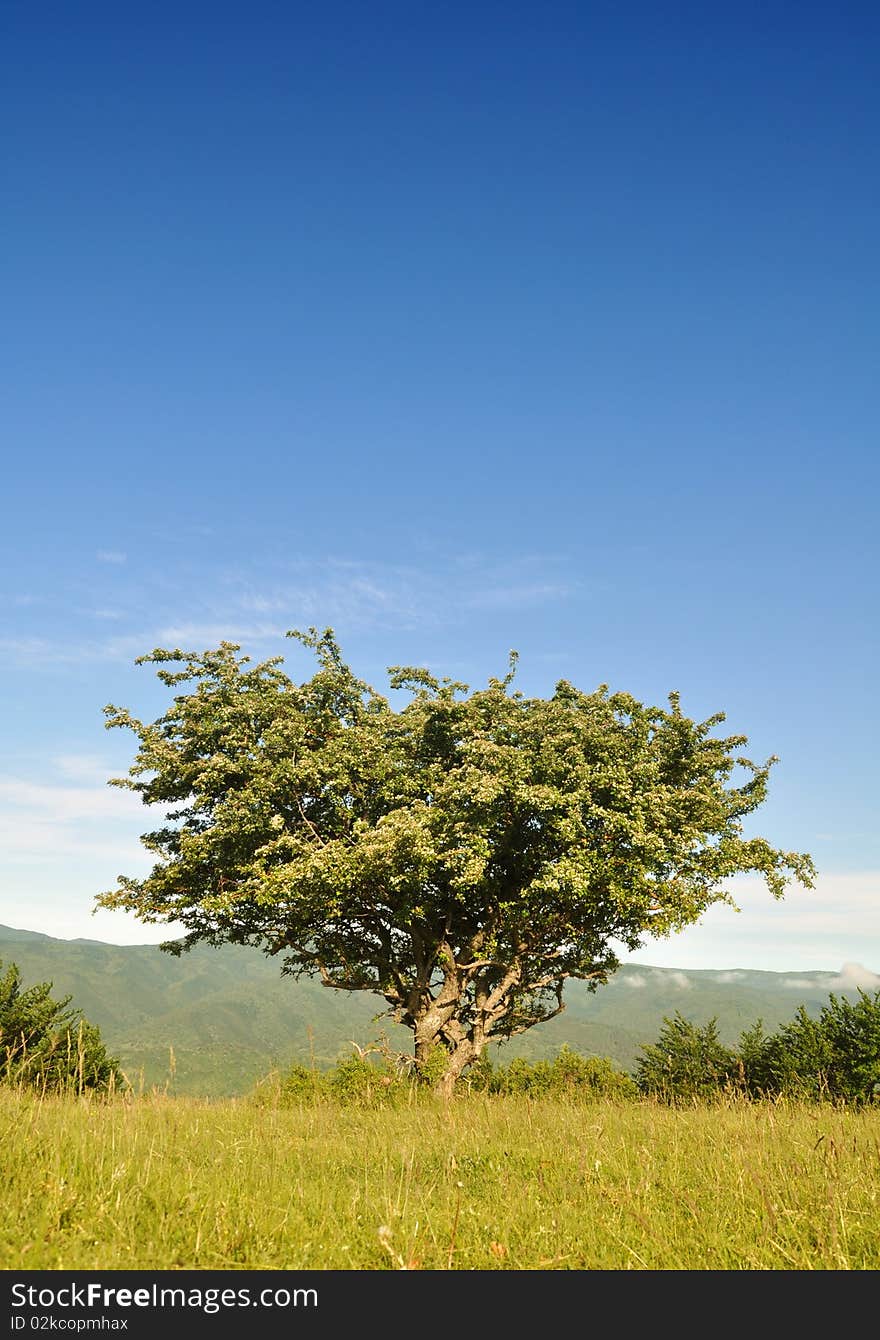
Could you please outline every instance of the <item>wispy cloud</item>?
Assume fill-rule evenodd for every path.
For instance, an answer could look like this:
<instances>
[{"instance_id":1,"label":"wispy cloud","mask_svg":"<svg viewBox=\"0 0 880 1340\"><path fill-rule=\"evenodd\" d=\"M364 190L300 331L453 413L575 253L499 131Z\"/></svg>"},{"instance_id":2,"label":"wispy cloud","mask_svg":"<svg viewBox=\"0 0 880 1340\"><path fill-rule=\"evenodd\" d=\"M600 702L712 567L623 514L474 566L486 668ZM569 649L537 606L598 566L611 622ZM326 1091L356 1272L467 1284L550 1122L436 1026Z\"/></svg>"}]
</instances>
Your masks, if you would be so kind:
<instances>
[{"instance_id":1,"label":"wispy cloud","mask_svg":"<svg viewBox=\"0 0 880 1340\"><path fill-rule=\"evenodd\" d=\"M59 785L35 783L9 776L0 778L0 805L9 812L61 824L94 820L128 819L134 814L143 814L143 806L135 793L107 786Z\"/></svg>"},{"instance_id":2,"label":"wispy cloud","mask_svg":"<svg viewBox=\"0 0 880 1340\"><path fill-rule=\"evenodd\" d=\"M231 619L225 622L199 623L195 622L171 624L161 627L150 635L149 645L198 651L225 641L248 645L283 639L287 628L283 624L243 623Z\"/></svg>"},{"instance_id":3,"label":"wispy cloud","mask_svg":"<svg viewBox=\"0 0 880 1340\"><path fill-rule=\"evenodd\" d=\"M830 971L835 963L853 962L857 955L875 968L880 968L880 871L820 873L813 891L793 885L782 900L773 900L760 877L745 876L730 882L730 890L740 907L740 914L723 905L712 906L697 924L665 940L649 942L637 953L642 960L649 955L653 962L681 968L695 968L784 970L786 959L804 970Z\"/></svg>"},{"instance_id":4,"label":"wispy cloud","mask_svg":"<svg viewBox=\"0 0 880 1340\"><path fill-rule=\"evenodd\" d=\"M52 670L62 666L96 663L129 662L149 648L156 645L155 637L149 634L132 633L109 638L88 637L84 638L39 636L0 637L0 652L9 662L25 668Z\"/></svg>"},{"instance_id":5,"label":"wispy cloud","mask_svg":"<svg viewBox=\"0 0 880 1340\"><path fill-rule=\"evenodd\" d=\"M321 562L301 561L290 564L290 578L282 585L256 587L248 581L238 597L242 610L259 613L286 614L293 623L341 623L354 628L394 626L401 627L437 626L460 619L466 610L492 611L563 600L575 594L576 584L558 579L543 570L547 561L522 555L505 563L495 559L490 562L471 555L469 561L426 567L375 563L329 557Z\"/></svg>"},{"instance_id":6,"label":"wispy cloud","mask_svg":"<svg viewBox=\"0 0 880 1340\"><path fill-rule=\"evenodd\" d=\"M40 783L8 775L0 776L0 849L4 865L52 865L68 870L72 858L124 859L140 867L144 862L144 849L140 846L139 835L153 824L154 807L145 807L135 793L107 786L107 766L94 755L62 755L56 760L54 773L65 780Z\"/></svg>"},{"instance_id":7,"label":"wispy cloud","mask_svg":"<svg viewBox=\"0 0 880 1340\"><path fill-rule=\"evenodd\" d=\"M69 600L36 623L5 630L0 649L8 660L22 666L50 671L57 666L130 660L152 647L174 645L198 651L226 640L257 649L280 641L290 628L333 626L342 635L413 631L448 632L475 618L574 598L579 587L560 574L560 556L518 555L505 561L471 554L466 562L434 554L425 564L388 563L329 555L322 558L296 558L276 563L272 569L240 566L208 574L195 568L172 579L164 570L142 578L123 604L116 593L104 604L98 591L75 625ZM102 564L123 565L127 555L110 549L97 551ZM115 623L114 636L101 635L96 623Z\"/></svg>"},{"instance_id":8,"label":"wispy cloud","mask_svg":"<svg viewBox=\"0 0 880 1340\"><path fill-rule=\"evenodd\" d=\"M692 983L684 973L673 970L664 970L648 969L644 972L621 974L613 980L627 987L635 989L642 989L658 984L671 985L680 990L692 990Z\"/></svg>"},{"instance_id":9,"label":"wispy cloud","mask_svg":"<svg viewBox=\"0 0 880 1340\"><path fill-rule=\"evenodd\" d=\"M867 991L873 991L880 988L880 976L860 963L848 962L843 965L838 975L823 982L823 987L827 986L828 990L853 991L860 989ZM800 989L815 985L815 981L805 978L793 977L785 979L783 985L788 988Z\"/></svg>"},{"instance_id":10,"label":"wispy cloud","mask_svg":"<svg viewBox=\"0 0 880 1340\"><path fill-rule=\"evenodd\" d=\"M475 591L467 597L465 602L469 607L477 609L511 609L563 600L573 593L575 587L571 584L544 582L523 582L507 585L489 586Z\"/></svg>"},{"instance_id":11,"label":"wispy cloud","mask_svg":"<svg viewBox=\"0 0 880 1340\"><path fill-rule=\"evenodd\" d=\"M113 766L107 759L100 755L91 753L60 754L51 759L51 765L60 776L75 782L92 783L96 785L105 785L110 777L114 775ZM19 783L13 783L17 787Z\"/></svg>"}]
</instances>

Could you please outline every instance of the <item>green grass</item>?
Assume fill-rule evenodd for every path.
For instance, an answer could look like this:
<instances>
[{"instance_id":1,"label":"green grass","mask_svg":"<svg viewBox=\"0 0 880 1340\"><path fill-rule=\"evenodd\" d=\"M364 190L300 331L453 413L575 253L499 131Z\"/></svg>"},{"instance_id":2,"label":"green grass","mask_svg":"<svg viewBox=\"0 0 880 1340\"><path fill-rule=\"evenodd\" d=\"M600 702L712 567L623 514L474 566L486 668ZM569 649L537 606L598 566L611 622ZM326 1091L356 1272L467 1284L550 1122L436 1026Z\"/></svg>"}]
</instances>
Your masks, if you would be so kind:
<instances>
[{"instance_id":1,"label":"green grass","mask_svg":"<svg viewBox=\"0 0 880 1340\"><path fill-rule=\"evenodd\" d=\"M125 1100L51 1098L0 1089L0 1268L42 1269L400 1269L877 1269L880 1265L880 1109L745 1105L676 1111L649 1104L465 1096L447 1106L429 1097L390 1110L321 1103L289 1107L236 1100L213 1104L152 1094Z\"/></svg>"}]
</instances>

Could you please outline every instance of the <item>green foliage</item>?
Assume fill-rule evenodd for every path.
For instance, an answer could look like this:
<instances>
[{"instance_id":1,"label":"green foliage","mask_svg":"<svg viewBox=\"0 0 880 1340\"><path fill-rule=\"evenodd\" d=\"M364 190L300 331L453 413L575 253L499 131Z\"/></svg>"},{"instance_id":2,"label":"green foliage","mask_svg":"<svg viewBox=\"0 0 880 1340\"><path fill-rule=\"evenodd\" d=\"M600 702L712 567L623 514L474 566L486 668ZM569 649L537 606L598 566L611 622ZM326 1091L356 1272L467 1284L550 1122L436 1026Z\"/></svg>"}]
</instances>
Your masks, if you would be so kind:
<instances>
[{"instance_id":1,"label":"green foliage","mask_svg":"<svg viewBox=\"0 0 880 1340\"><path fill-rule=\"evenodd\" d=\"M721 1043L714 1017L701 1027L676 1012L673 1018L667 1018L656 1043L645 1047L637 1066L636 1081L642 1093L673 1104L688 1103L713 1097L732 1084L737 1073L735 1053Z\"/></svg>"},{"instance_id":2,"label":"green foliage","mask_svg":"<svg viewBox=\"0 0 880 1340\"><path fill-rule=\"evenodd\" d=\"M854 1104L876 1101L880 1093L880 990L872 997L860 990L855 1003L833 995L814 1019L802 1006L793 1020L767 1041L756 1062L745 1065L748 1086L751 1092L762 1091L769 1095L782 1094Z\"/></svg>"},{"instance_id":3,"label":"green foliage","mask_svg":"<svg viewBox=\"0 0 880 1340\"><path fill-rule=\"evenodd\" d=\"M531 1062L517 1056L504 1067L490 1070L486 1087L486 1091L494 1093L517 1094L527 1095L534 1098L547 1095L551 1091L552 1079L552 1064L546 1060Z\"/></svg>"},{"instance_id":4,"label":"green foliage","mask_svg":"<svg viewBox=\"0 0 880 1340\"><path fill-rule=\"evenodd\" d=\"M765 1031L763 1021L759 1019L753 1027L741 1034L737 1053L737 1066L736 1083L740 1091L752 1098L762 1098L779 1090L775 1072L778 1049L777 1038Z\"/></svg>"},{"instance_id":5,"label":"green foliage","mask_svg":"<svg viewBox=\"0 0 880 1340\"><path fill-rule=\"evenodd\" d=\"M158 649L140 660L155 664L162 683L179 690L167 712L152 724L110 705L107 725L132 729L140 743L130 774L116 783L167 809L165 822L142 839L158 860L144 880L123 877L98 905L128 909L146 921L183 923L187 937L166 947L177 953L199 942L257 944L294 974L319 972L327 986L378 993L397 1022L413 1030L417 1065L445 1056L440 1084L449 1088L491 1041L511 1037L561 1012L564 982L573 977L601 986L617 966L614 942L633 948L692 924L712 903L731 900L722 883L737 872L759 871L776 897L792 877L809 886L814 872L809 856L776 850L763 838L743 838L741 821L764 800L772 760L758 766L737 752L746 737L712 735L723 713L698 723L684 716L675 692L666 711L602 686L588 695L561 680L550 698L527 698L512 689L515 655L508 674L477 691L419 668L391 667L390 686L411 696L401 710L351 673L331 632L291 633L315 654L319 669L299 686L282 673L280 656L252 667L231 642L204 653ZM742 786L729 784L737 765L747 773Z\"/></svg>"},{"instance_id":6,"label":"green foliage","mask_svg":"<svg viewBox=\"0 0 880 1340\"><path fill-rule=\"evenodd\" d=\"M632 1077L617 1067L606 1057L584 1056L563 1045L554 1059L530 1062L518 1056L502 1067L494 1067L485 1056L471 1068L468 1079L472 1091L499 1094L557 1098L567 1096L585 1101L593 1099L630 1100L638 1097L638 1089Z\"/></svg>"},{"instance_id":7,"label":"green foliage","mask_svg":"<svg viewBox=\"0 0 880 1340\"><path fill-rule=\"evenodd\" d=\"M389 1054L370 1055L362 1054L341 1057L333 1067L321 1071L295 1062L279 1076L272 1077L272 1082L262 1081L251 1096L258 1105L300 1106L321 1103L345 1107L393 1106L412 1099L425 1086L411 1069L403 1070Z\"/></svg>"},{"instance_id":8,"label":"green foliage","mask_svg":"<svg viewBox=\"0 0 880 1340\"><path fill-rule=\"evenodd\" d=\"M341 1059L329 1073L326 1081L329 1095L343 1105L352 1104L360 1106L368 1106L399 1101L410 1084L393 1065L384 1059L372 1060L359 1056L352 1056Z\"/></svg>"},{"instance_id":9,"label":"green foliage","mask_svg":"<svg viewBox=\"0 0 880 1340\"><path fill-rule=\"evenodd\" d=\"M860 989L856 1003L832 994L815 1018L801 1005L793 1019L771 1035L765 1032L761 1021L741 1035L738 1049L727 1049L719 1042L714 1020L702 1029L677 1014L674 1020L666 1019L658 1042L643 1049L636 1076L641 1092L672 1103L716 1098L725 1092L738 1092L753 1098L789 1098L860 1105L880 1100L880 990L872 997Z\"/></svg>"},{"instance_id":10,"label":"green foliage","mask_svg":"<svg viewBox=\"0 0 880 1340\"><path fill-rule=\"evenodd\" d=\"M119 1086L123 1081L115 1060L108 1056L98 1030L74 1010L68 1009L70 997L58 1001L51 998L52 984L44 982L23 990L19 968L13 962L0 978L0 1082L48 1090L104 1090Z\"/></svg>"},{"instance_id":11,"label":"green foliage","mask_svg":"<svg viewBox=\"0 0 880 1340\"><path fill-rule=\"evenodd\" d=\"M830 1098L859 1103L877 1100L880 1096L880 989L872 997L860 989L858 1001L854 1002L832 995L829 1004L820 1012L820 1022L831 1051L831 1058L825 1076Z\"/></svg>"},{"instance_id":12,"label":"green foliage","mask_svg":"<svg viewBox=\"0 0 880 1340\"><path fill-rule=\"evenodd\" d=\"M430 1095L437 1074L422 1075L414 1066L401 1066L400 1057L380 1049L375 1053L341 1057L335 1066L321 1072L295 1063L271 1084L261 1083L254 1092L254 1100L261 1105L301 1106L319 1102L342 1106L392 1106L417 1101ZM564 1046L553 1060L530 1061L517 1057L505 1066L495 1067L484 1054L468 1071L467 1090L472 1093L558 1099L567 1097L579 1101L604 1100L626 1101L638 1098L639 1092L634 1080L606 1057L584 1056Z\"/></svg>"},{"instance_id":13,"label":"green foliage","mask_svg":"<svg viewBox=\"0 0 880 1340\"><path fill-rule=\"evenodd\" d=\"M575 1094L580 1097L627 1099L637 1097L637 1087L632 1077L614 1065L609 1057L583 1056L563 1046L553 1063L553 1092Z\"/></svg>"},{"instance_id":14,"label":"green foliage","mask_svg":"<svg viewBox=\"0 0 880 1340\"><path fill-rule=\"evenodd\" d=\"M297 1063L290 1066L281 1079L279 1095L283 1103L307 1102L320 1095L322 1084L322 1078L320 1072Z\"/></svg>"}]
</instances>

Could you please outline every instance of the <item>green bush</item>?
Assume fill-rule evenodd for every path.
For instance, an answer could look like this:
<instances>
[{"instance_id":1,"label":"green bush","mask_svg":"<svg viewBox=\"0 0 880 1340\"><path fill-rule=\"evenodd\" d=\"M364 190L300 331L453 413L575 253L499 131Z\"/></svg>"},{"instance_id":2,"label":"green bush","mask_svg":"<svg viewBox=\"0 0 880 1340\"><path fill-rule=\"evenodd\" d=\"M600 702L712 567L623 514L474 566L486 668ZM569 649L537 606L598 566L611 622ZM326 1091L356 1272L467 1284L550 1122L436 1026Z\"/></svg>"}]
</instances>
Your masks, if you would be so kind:
<instances>
[{"instance_id":1,"label":"green bush","mask_svg":"<svg viewBox=\"0 0 880 1340\"><path fill-rule=\"evenodd\" d=\"M801 1006L792 1021L766 1040L756 1056L743 1057L746 1081L751 1092L760 1091L770 1096L778 1094L857 1105L875 1101L880 1093L880 990L872 997L860 990L855 1003L832 994L815 1019Z\"/></svg>"},{"instance_id":2,"label":"green bush","mask_svg":"<svg viewBox=\"0 0 880 1340\"><path fill-rule=\"evenodd\" d=\"M553 1062L553 1090L583 1097L632 1099L638 1096L638 1089L632 1076L617 1068L608 1057L580 1055L564 1045Z\"/></svg>"},{"instance_id":3,"label":"green bush","mask_svg":"<svg viewBox=\"0 0 880 1340\"><path fill-rule=\"evenodd\" d=\"M722 1091L737 1087L740 1073L737 1054L721 1043L715 1017L701 1027L676 1012L673 1018L666 1018L657 1043L643 1047L643 1053L637 1064L636 1081L640 1093L673 1104L685 1104L717 1097Z\"/></svg>"},{"instance_id":4,"label":"green bush","mask_svg":"<svg viewBox=\"0 0 880 1340\"><path fill-rule=\"evenodd\" d=\"M59 1001L51 998L52 984L44 982L23 990L19 968L13 962L0 978L0 1082L57 1091L105 1090L125 1085L117 1061L108 1055L97 1028L82 1017L79 1011L68 1008L71 997Z\"/></svg>"},{"instance_id":5,"label":"green bush","mask_svg":"<svg viewBox=\"0 0 880 1340\"><path fill-rule=\"evenodd\" d=\"M876 1101L880 1093L880 989L871 997L861 989L855 1003L831 995L829 1004L820 1012L820 1022L831 1052L831 1060L825 1077L830 1099L859 1104Z\"/></svg>"},{"instance_id":6,"label":"green bush","mask_svg":"<svg viewBox=\"0 0 880 1340\"><path fill-rule=\"evenodd\" d=\"M370 1106L392 1106L421 1099L433 1093L433 1074L418 1073L389 1051L342 1057L333 1068L320 1072L295 1063L280 1075L271 1075L256 1088L252 1099L258 1103L302 1104L323 1100L343 1105ZM535 1098L569 1096L583 1101L601 1098L633 1099L639 1092L634 1080L605 1057L583 1056L564 1046L553 1061L530 1062L517 1057L506 1066L495 1069L486 1055L466 1071L458 1091L494 1094L520 1094Z\"/></svg>"},{"instance_id":7,"label":"green bush","mask_svg":"<svg viewBox=\"0 0 880 1340\"><path fill-rule=\"evenodd\" d=\"M761 1021L741 1035L738 1049L729 1049L719 1041L715 1019L701 1028L679 1015L665 1021L658 1042L643 1049L636 1076L640 1092L673 1104L711 1099L733 1091L752 1098L788 1098L859 1105L880 1100L880 990L872 997L860 989L856 1003L833 995L815 1018L801 1005L792 1020L772 1035L765 1032Z\"/></svg>"},{"instance_id":8,"label":"green bush","mask_svg":"<svg viewBox=\"0 0 880 1340\"><path fill-rule=\"evenodd\" d=\"M361 1106L392 1105L407 1098L418 1085L415 1079L403 1073L390 1055L356 1055L341 1057L333 1068L321 1071L294 1062L279 1076L271 1076L257 1087L253 1099L259 1103L278 1102L284 1105L297 1105L329 1100L337 1104Z\"/></svg>"},{"instance_id":9,"label":"green bush","mask_svg":"<svg viewBox=\"0 0 880 1340\"><path fill-rule=\"evenodd\" d=\"M340 1060L327 1076L327 1085L329 1094L340 1103L364 1106L389 1103L400 1099L407 1085L392 1065L386 1059L370 1060L360 1056L350 1056Z\"/></svg>"},{"instance_id":10,"label":"green bush","mask_svg":"<svg viewBox=\"0 0 880 1340\"><path fill-rule=\"evenodd\" d=\"M639 1094L632 1077L617 1068L609 1058L583 1055L563 1046L553 1061L542 1060L530 1062L522 1058L515 1058L504 1067L494 1068L487 1057L471 1068L468 1077L472 1090L496 1094L523 1094L534 1098L566 1095L583 1100L602 1098L631 1099Z\"/></svg>"},{"instance_id":11,"label":"green bush","mask_svg":"<svg viewBox=\"0 0 880 1340\"><path fill-rule=\"evenodd\" d=\"M279 1096L283 1103L299 1103L308 1102L318 1097L325 1086L323 1074L300 1064L292 1064L280 1079Z\"/></svg>"}]
</instances>

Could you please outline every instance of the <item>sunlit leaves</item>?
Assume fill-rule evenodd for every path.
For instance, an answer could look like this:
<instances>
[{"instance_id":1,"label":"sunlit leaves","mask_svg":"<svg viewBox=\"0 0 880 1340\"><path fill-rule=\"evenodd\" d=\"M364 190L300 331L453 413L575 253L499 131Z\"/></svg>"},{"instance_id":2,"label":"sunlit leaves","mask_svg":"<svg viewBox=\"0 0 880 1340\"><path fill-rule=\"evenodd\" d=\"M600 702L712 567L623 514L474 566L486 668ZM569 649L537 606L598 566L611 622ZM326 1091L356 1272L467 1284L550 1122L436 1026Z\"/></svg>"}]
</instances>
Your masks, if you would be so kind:
<instances>
[{"instance_id":1,"label":"sunlit leaves","mask_svg":"<svg viewBox=\"0 0 880 1340\"><path fill-rule=\"evenodd\" d=\"M232 643L202 654L159 650L144 658L177 694L164 716L145 724L123 709L107 707L108 726L133 730L138 754L123 785L169 807L167 822L144 839L159 859L147 879L122 879L99 903L130 909L145 920L175 920L188 928L188 942L248 941L283 956L288 971L320 971L329 985L377 990L419 1037L458 1055L549 1016L567 976L601 982L616 965L614 942L636 948L646 936L668 934L697 920L711 903L729 899L724 882L739 871L759 871L776 897L793 877L809 886L813 872L809 858L742 835L742 820L764 801L771 762L758 766L737 754L746 738L713 735L722 713L697 723L684 716L676 693L663 710L602 686L588 695L561 681L550 698L526 698L512 688L515 657L507 675L478 690L413 667L392 669L391 689L409 691L409 700L398 708L352 674L331 632L294 633L315 655L319 667L311 679L296 685L283 673L278 656L254 666ZM738 787L730 781L737 766L748 775Z\"/></svg>"}]
</instances>

